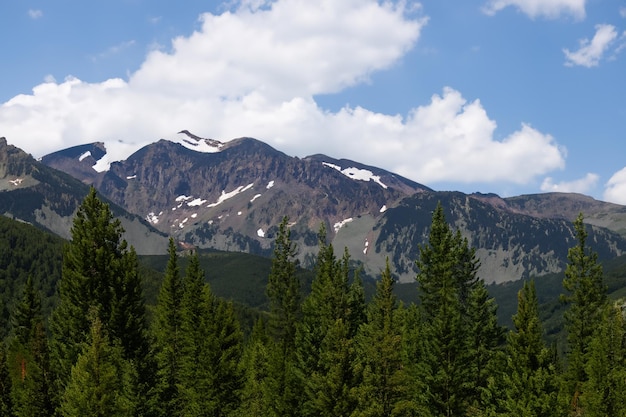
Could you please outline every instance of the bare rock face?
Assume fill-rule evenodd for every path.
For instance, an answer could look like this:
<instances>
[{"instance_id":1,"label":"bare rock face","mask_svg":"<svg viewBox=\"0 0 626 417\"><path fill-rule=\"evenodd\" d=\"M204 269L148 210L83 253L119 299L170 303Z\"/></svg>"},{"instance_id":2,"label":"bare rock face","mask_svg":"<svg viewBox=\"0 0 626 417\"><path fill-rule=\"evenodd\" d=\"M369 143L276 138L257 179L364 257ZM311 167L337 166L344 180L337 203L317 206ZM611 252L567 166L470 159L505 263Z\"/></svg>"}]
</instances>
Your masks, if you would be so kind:
<instances>
[{"instance_id":1,"label":"bare rock face","mask_svg":"<svg viewBox=\"0 0 626 417\"><path fill-rule=\"evenodd\" d=\"M384 267L386 257L391 260L396 274L401 281L413 281L416 274L415 261L419 256L419 246L426 242L434 208L441 201L446 211L446 218L455 229L459 229L477 251L481 264L480 275L488 282L501 282L562 270L566 263L567 249L575 243L571 221L582 211L590 224L590 235L601 258L608 259L626 252L626 239L620 233L626 232L626 207L596 201L589 197L571 194L545 194L504 199L494 194L471 194L439 192L387 171L346 159L339 160L323 155L313 155L302 159L289 156L260 141L250 138L240 138L225 142L199 137L188 131L180 131L186 137L178 143L162 140L142 148L123 161L111 163L110 170L98 173L92 167L106 150L100 143L71 148L45 157L43 161L97 187L99 191L117 205L140 217L162 232L190 246L247 252L269 256L278 225L285 215L289 218L292 236L299 249L299 257L305 266L310 266L317 251L317 234L322 224L338 255L347 247L353 261L363 266L366 275L377 276Z\"/></svg>"}]
</instances>

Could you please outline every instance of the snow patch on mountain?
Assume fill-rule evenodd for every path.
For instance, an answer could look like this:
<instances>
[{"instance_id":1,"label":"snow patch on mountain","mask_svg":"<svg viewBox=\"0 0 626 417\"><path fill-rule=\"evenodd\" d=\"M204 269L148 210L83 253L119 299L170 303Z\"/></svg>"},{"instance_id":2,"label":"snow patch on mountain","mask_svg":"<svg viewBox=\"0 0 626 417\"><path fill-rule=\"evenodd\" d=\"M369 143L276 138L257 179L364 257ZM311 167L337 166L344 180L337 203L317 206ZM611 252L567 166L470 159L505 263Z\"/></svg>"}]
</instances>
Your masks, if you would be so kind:
<instances>
[{"instance_id":1,"label":"snow patch on mountain","mask_svg":"<svg viewBox=\"0 0 626 417\"><path fill-rule=\"evenodd\" d=\"M367 181L373 181L377 183L385 189L389 188L381 181L380 176L374 175L372 171L361 169L355 167L343 168L337 165L330 163L322 162L323 165L337 170L346 176L354 180Z\"/></svg>"},{"instance_id":2,"label":"snow patch on mountain","mask_svg":"<svg viewBox=\"0 0 626 417\"><path fill-rule=\"evenodd\" d=\"M253 187L253 183L251 183L246 186L240 186L236 188L232 191L227 193L224 189L222 192L216 203L211 203L206 207L214 207L220 204L229 199L234 197L239 194Z\"/></svg>"},{"instance_id":3,"label":"snow patch on mountain","mask_svg":"<svg viewBox=\"0 0 626 417\"><path fill-rule=\"evenodd\" d=\"M219 152L224 145L224 143L214 139L207 138L203 138L193 134L187 130L183 130L177 133L179 134L183 134L187 137L181 138L182 137L177 137L171 140L176 143L178 143L187 148L198 152L207 153L212 153Z\"/></svg>"},{"instance_id":4,"label":"snow patch on mountain","mask_svg":"<svg viewBox=\"0 0 626 417\"><path fill-rule=\"evenodd\" d=\"M336 234L345 224L346 224L353 221L353 218L348 218L346 219L341 221L334 224L334 230Z\"/></svg>"},{"instance_id":5,"label":"snow patch on mountain","mask_svg":"<svg viewBox=\"0 0 626 417\"><path fill-rule=\"evenodd\" d=\"M91 152L89 151L87 151L85 152L79 156L79 161L81 161L81 162L86 158L90 156L91 156Z\"/></svg>"},{"instance_id":6,"label":"snow patch on mountain","mask_svg":"<svg viewBox=\"0 0 626 417\"><path fill-rule=\"evenodd\" d=\"M154 212L150 212L146 217L146 219L149 223L154 224L158 224L159 220L159 217Z\"/></svg>"},{"instance_id":7,"label":"snow patch on mountain","mask_svg":"<svg viewBox=\"0 0 626 417\"><path fill-rule=\"evenodd\" d=\"M197 198L186 204L190 207L199 206L200 206L204 204L207 200L199 198Z\"/></svg>"}]
</instances>

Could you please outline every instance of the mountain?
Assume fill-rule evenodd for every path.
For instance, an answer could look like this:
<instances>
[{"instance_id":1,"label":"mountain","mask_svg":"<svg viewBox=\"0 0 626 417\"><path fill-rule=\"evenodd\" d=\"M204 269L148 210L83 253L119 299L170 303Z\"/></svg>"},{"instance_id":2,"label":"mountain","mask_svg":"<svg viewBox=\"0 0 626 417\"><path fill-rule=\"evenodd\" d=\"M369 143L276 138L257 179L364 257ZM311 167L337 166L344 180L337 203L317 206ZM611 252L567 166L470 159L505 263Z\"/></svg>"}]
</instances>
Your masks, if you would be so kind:
<instances>
[{"instance_id":1,"label":"mountain","mask_svg":"<svg viewBox=\"0 0 626 417\"><path fill-rule=\"evenodd\" d=\"M89 186L64 172L47 166L15 146L9 145L4 137L0 137L0 213L5 216L29 223L50 231L64 238L69 238L73 218L79 206L88 192ZM124 236L140 254L153 254L162 253L167 247L167 236L154 228L142 217L127 212L110 201L112 212L121 222L126 232ZM68 165L66 168L75 175L85 171ZM87 175L92 173L86 171Z\"/></svg>"},{"instance_id":2,"label":"mountain","mask_svg":"<svg viewBox=\"0 0 626 417\"><path fill-rule=\"evenodd\" d=\"M480 274L488 282L512 281L530 276L562 271L566 263L567 249L575 243L571 222L581 210L590 226L590 238L601 259L611 259L626 252L626 207L597 201L587 196L555 193L503 198L493 194L439 192L388 171L346 159L336 159L320 154L302 158L291 157L254 138L240 138L225 142L199 137L187 131L180 131L184 138L176 141L160 140L134 152L124 160L112 161L106 157L106 146L96 143L59 151L43 158L42 162L76 176L82 182L94 184L100 192L116 204L148 221L157 229L191 246L243 252L269 256L274 234L283 215L290 218L292 238L298 245L300 260L304 266L311 266L317 251L317 233L321 224L325 225L327 236L340 256L346 246L353 260L362 265L366 275L378 276L388 256L400 281L409 282L415 278L415 261L419 255L419 246L427 238L432 212L439 201L445 206L447 219L476 247L481 264Z\"/></svg>"}]
</instances>

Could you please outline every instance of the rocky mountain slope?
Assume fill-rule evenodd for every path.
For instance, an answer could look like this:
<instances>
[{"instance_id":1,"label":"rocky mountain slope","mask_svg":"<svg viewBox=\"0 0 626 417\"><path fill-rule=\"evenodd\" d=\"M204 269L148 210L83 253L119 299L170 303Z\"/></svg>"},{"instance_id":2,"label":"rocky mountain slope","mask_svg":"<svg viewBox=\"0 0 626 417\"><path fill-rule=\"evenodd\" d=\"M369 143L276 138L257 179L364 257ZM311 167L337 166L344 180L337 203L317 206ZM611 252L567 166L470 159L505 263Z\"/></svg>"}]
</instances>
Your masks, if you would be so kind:
<instances>
[{"instance_id":1,"label":"rocky mountain slope","mask_svg":"<svg viewBox=\"0 0 626 417\"><path fill-rule=\"evenodd\" d=\"M35 160L31 156L15 146L8 145L5 137L0 137L0 214L12 218L44 228L64 238L69 238L72 221L78 207L88 192L88 185L61 171L49 167ZM126 232L124 237L133 245L139 254L161 254L167 247L167 236L163 233L159 232L141 217L127 212L120 207L112 204L112 211L121 221Z\"/></svg>"},{"instance_id":2,"label":"rocky mountain slope","mask_svg":"<svg viewBox=\"0 0 626 417\"><path fill-rule=\"evenodd\" d=\"M105 147L97 143L60 151L43 158L44 163L73 175L83 182L92 183L113 202L147 220L156 228L189 245L270 255L274 232L283 216L289 216L293 240L299 245L301 262L310 266L317 249L317 232L322 222L338 254L347 246L354 261L362 264L366 273L373 276L379 274L388 256L401 281L412 281L415 275L414 263L427 236L433 208L439 201L445 206L448 221L459 228L477 250L481 263L481 276L488 282L510 281L536 274L560 271L566 263L567 248L573 244L572 220L581 210L594 227L590 230L594 248L602 258L611 258L626 252L626 208L574 194L545 194L504 199L492 194L442 193L387 171L348 160L337 160L324 155L315 155L301 159L288 156L260 141L250 138L240 138L224 143L182 131L185 138L178 143L162 140L140 149L125 160L111 163L108 170L100 170Z\"/></svg>"}]
</instances>

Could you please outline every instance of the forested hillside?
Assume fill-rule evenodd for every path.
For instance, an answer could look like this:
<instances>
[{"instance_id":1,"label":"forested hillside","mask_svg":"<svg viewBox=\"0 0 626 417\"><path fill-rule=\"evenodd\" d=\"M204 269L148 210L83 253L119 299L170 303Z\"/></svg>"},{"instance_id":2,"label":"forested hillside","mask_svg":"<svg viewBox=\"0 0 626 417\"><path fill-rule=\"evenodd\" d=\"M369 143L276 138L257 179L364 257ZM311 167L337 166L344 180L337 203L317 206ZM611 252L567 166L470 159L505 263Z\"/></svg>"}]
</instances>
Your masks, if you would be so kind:
<instances>
[{"instance_id":1,"label":"forested hillside","mask_svg":"<svg viewBox=\"0 0 626 417\"><path fill-rule=\"evenodd\" d=\"M218 297L205 278L219 271L205 271L196 251L181 257L170 239L167 259L151 258L151 262L165 262L163 275L151 272L156 265L140 266L135 250L122 239L122 226L92 188L74 219L72 235L57 269L62 241L37 235L38 229L9 222L3 254L25 247L24 258L17 256L2 264L3 274L19 272L17 280L6 274L3 283L12 283L2 306L10 315L3 325L4 341L0 346L0 416L523 416L617 416L626 414L626 349L622 342L626 337L622 305L609 300L601 264L589 244L582 215L575 221L576 243L570 250L560 292L566 345L560 350L546 344L534 280L525 282L519 290L510 331L498 324L497 305L478 273L477 255L466 239L447 224L441 204L434 210L428 242L420 248L418 289L412 301L401 303L396 297L394 273L388 262L372 296L367 298L364 283L351 265L349 252L338 258L322 227L319 232L319 250L312 278L299 270L287 218L280 224L271 261L264 268L262 259L246 258L259 271L250 288L266 287L253 297L266 312L246 317L255 321L250 332L242 331L247 326L234 302ZM22 239L34 234L45 246L26 249ZM59 277L58 296L50 315L45 305L52 305L55 277ZM223 261L222 272L234 268ZM243 290L243 281L232 288Z\"/></svg>"}]
</instances>

